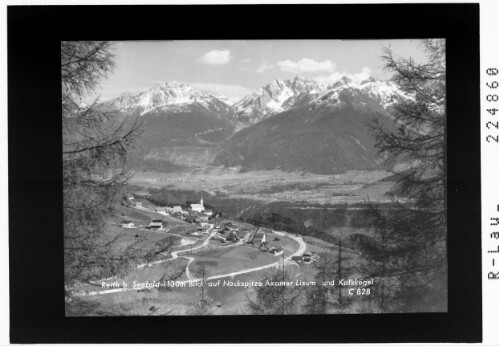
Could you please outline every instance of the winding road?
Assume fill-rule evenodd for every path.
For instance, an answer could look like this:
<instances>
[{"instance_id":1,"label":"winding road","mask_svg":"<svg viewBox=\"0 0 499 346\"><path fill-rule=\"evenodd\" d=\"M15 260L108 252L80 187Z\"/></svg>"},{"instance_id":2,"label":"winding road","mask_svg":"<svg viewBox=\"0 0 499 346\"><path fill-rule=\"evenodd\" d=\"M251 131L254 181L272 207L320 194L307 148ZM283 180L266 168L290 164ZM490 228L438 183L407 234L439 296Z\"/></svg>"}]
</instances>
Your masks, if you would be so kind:
<instances>
[{"instance_id":1,"label":"winding road","mask_svg":"<svg viewBox=\"0 0 499 346\"><path fill-rule=\"evenodd\" d=\"M286 257L282 257L277 261L273 263L261 266L219 275L209 277L204 280L211 280L229 277L263 270L279 266L282 260L284 265L297 264L291 260L291 257L301 255L306 251L306 243L304 242L302 237L290 235L285 232L277 231L273 230L273 233L282 236L287 236L295 240L299 244L299 248L292 254ZM179 284L184 284L198 282L202 279L193 279L189 270L189 266L196 258L180 254L191 252L202 248L208 245L210 239L216 235L217 231L212 231L206 239L199 245L188 249L184 249L171 252L171 258L140 264L135 268L139 269L174 260L180 258L184 258L188 260L186 271L187 280L179 281ZM106 294L122 292L133 290L139 290L143 288L131 287L119 287L110 289L97 291L86 291L72 292L73 296L101 295ZM225 247L239 246L245 243L242 239L239 242ZM141 206L135 206L136 209L143 210L151 212L151 210ZM108 278L108 280L113 278Z\"/></svg>"},{"instance_id":2,"label":"winding road","mask_svg":"<svg viewBox=\"0 0 499 346\"><path fill-rule=\"evenodd\" d=\"M194 258L186 256L182 256L178 254L185 252L191 252L200 248L204 247L208 244L210 239L217 233L215 232L211 232L209 236L205 239L203 243L195 247L194 247L187 249L178 250L173 252L171 252L172 257L164 260L159 260L157 261L144 263L137 266L137 270L143 268L147 266L151 267L151 266L169 261L179 258L179 257L189 259L189 264L187 265L186 272L187 277L190 279L190 275L189 271L188 266L194 259Z\"/></svg>"},{"instance_id":3,"label":"winding road","mask_svg":"<svg viewBox=\"0 0 499 346\"><path fill-rule=\"evenodd\" d=\"M282 257L277 261L273 263L243 270L209 277L204 280L211 280L224 278L263 270L278 267L283 259L284 265L297 264L291 260L291 257L300 255L304 253L306 249L306 244L301 237L284 233L286 232L273 231L273 233L283 236L288 236L298 242L299 248L292 254L286 257ZM196 259L192 257L179 255L181 253L199 249L207 245L209 241L217 232L212 232L205 240L203 243L191 249L185 249L176 251L171 253L172 257L168 259L142 264L137 267L138 269L173 260L179 258L187 258L189 261L186 267L186 272L187 280L179 281L179 284L187 284L201 281L201 279L192 279L189 268L189 265ZM74 292L74 296L99 295L123 292L127 291L144 289L137 287L120 287L105 290L86 292ZM231 246L237 246L241 244L228 245Z\"/></svg>"}]
</instances>

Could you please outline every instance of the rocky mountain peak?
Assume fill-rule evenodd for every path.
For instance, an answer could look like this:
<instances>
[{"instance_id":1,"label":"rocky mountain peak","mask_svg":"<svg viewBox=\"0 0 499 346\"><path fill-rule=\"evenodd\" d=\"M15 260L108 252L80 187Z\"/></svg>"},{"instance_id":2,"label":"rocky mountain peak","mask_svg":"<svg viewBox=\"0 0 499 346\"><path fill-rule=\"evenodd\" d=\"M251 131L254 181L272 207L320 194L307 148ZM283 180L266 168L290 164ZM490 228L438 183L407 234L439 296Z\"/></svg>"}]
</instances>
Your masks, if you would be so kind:
<instances>
[{"instance_id":1,"label":"rocky mountain peak","mask_svg":"<svg viewBox=\"0 0 499 346\"><path fill-rule=\"evenodd\" d=\"M302 76L298 75L292 80L284 80L276 79L234 104L239 119L246 123L255 123L269 116L292 108L299 99L306 94L321 92L325 88L316 82L305 78Z\"/></svg>"},{"instance_id":2,"label":"rocky mountain peak","mask_svg":"<svg viewBox=\"0 0 499 346\"><path fill-rule=\"evenodd\" d=\"M169 114L186 110L186 108L201 107L227 118L248 125L254 124L273 115L301 106L308 105L312 107L326 107L332 110L341 108L348 105L362 112L382 112L394 103L399 97L403 96L393 82L377 80L371 77L361 81L345 76L334 83L326 86L297 74L291 79L287 80L275 79L232 105L223 95L215 96L205 91L183 82L173 81L157 83L146 91L136 94L128 92L124 93L115 99L107 102L110 106L123 112L144 115L149 113L160 114Z\"/></svg>"},{"instance_id":3,"label":"rocky mountain peak","mask_svg":"<svg viewBox=\"0 0 499 346\"><path fill-rule=\"evenodd\" d=\"M205 91L183 82L170 81L168 82L160 82L155 84L147 90L134 95L128 92L106 103L106 105L125 113L130 113L144 115L150 113L156 113L160 112L167 114L182 111L189 107L198 106L217 113L232 119L236 116L233 109L223 101Z\"/></svg>"},{"instance_id":4,"label":"rocky mountain peak","mask_svg":"<svg viewBox=\"0 0 499 346\"><path fill-rule=\"evenodd\" d=\"M359 112L366 113L385 113L394 103L403 98L407 97L393 82L380 80L371 77L360 81L345 76L328 87L326 90L310 101L310 104L319 107L326 107L332 110L339 109L349 106Z\"/></svg>"},{"instance_id":5,"label":"rocky mountain peak","mask_svg":"<svg viewBox=\"0 0 499 346\"><path fill-rule=\"evenodd\" d=\"M324 89L324 87L315 81L310 79L306 79L306 78L300 75L297 75L293 80L291 85L293 89L302 93L305 92L307 93L312 92L316 92L320 91Z\"/></svg>"}]
</instances>

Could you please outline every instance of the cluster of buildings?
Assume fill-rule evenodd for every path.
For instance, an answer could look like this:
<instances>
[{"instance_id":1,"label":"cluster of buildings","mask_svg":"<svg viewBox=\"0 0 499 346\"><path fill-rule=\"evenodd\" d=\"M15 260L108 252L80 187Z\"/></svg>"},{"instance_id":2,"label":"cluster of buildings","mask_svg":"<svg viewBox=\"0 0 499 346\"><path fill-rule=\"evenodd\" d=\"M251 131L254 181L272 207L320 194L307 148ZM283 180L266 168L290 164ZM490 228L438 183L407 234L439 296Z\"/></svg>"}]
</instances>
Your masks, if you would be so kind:
<instances>
[{"instance_id":1,"label":"cluster of buildings","mask_svg":"<svg viewBox=\"0 0 499 346\"><path fill-rule=\"evenodd\" d=\"M180 205L169 207L157 208L156 211L161 214L165 215L169 215L177 217L185 217L189 215L198 215L213 216L213 211L205 208L202 195L198 204L190 204L190 207L185 209Z\"/></svg>"},{"instance_id":2,"label":"cluster of buildings","mask_svg":"<svg viewBox=\"0 0 499 346\"><path fill-rule=\"evenodd\" d=\"M269 246L267 237L271 236L273 230L262 228L249 232L241 231L238 226L231 222L222 223L222 218L211 210L205 208L203 199L201 195L200 202L191 204L189 208L184 208L180 205L168 207L156 208L156 212L163 215L174 217L197 226L197 231L192 233L207 232L211 230L218 230L213 238L221 241L223 245L240 242L252 245L258 248L262 251L271 253L276 256L283 254L283 249L278 246ZM155 219L150 222L147 228L157 230L161 230L164 225L164 221L160 219ZM122 227L127 228L135 228L133 221L122 221Z\"/></svg>"},{"instance_id":3,"label":"cluster of buildings","mask_svg":"<svg viewBox=\"0 0 499 346\"><path fill-rule=\"evenodd\" d=\"M218 214L214 216L214 211L205 208L203 199L201 195L200 202L191 204L189 208L184 208L180 205L168 207L158 208L155 211L160 214L167 216L171 216L195 225L198 227L198 231L208 230L215 228L220 228L220 221L221 219ZM160 219L154 219L148 224L147 228L157 230L162 229L164 225L164 221ZM133 221L126 220L121 223L122 228L135 228L137 227ZM140 206L143 204L133 198L135 197L127 197L135 206Z\"/></svg>"},{"instance_id":4,"label":"cluster of buildings","mask_svg":"<svg viewBox=\"0 0 499 346\"><path fill-rule=\"evenodd\" d=\"M271 230L263 229L262 228L253 232L248 239L247 243L257 247L264 252L268 252L276 256L283 254L283 249L279 246L269 246L267 240L267 236L271 235Z\"/></svg>"},{"instance_id":5,"label":"cluster of buildings","mask_svg":"<svg viewBox=\"0 0 499 346\"><path fill-rule=\"evenodd\" d=\"M221 240L222 244L226 244L239 242L242 238L243 240L246 235L247 237L247 233L239 230L239 227L234 224L229 222L224 224L223 227L219 227L220 229L216 235L213 238Z\"/></svg>"},{"instance_id":6,"label":"cluster of buildings","mask_svg":"<svg viewBox=\"0 0 499 346\"><path fill-rule=\"evenodd\" d=\"M167 216L172 216L179 219L197 226L198 231L204 231L215 228L220 228L220 217L217 215L214 216L213 210L205 209L204 202L202 196L201 197L199 203L195 203L191 204L189 208L184 208L180 205L168 207L158 208L156 210L157 213ZM151 222L149 227L153 226Z\"/></svg>"}]
</instances>

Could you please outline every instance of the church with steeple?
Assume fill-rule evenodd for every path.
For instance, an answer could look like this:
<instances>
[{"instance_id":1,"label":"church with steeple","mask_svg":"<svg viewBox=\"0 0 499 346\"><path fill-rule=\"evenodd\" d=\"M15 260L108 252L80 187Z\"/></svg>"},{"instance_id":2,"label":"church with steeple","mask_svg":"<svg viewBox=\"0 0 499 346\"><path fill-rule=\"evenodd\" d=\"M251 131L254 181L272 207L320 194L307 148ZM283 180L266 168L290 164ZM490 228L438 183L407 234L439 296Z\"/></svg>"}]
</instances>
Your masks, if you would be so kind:
<instances>
[{"instance_id":1,"label":"church with steeple","mask_svg":"<svg viewBox=\"0 0 499 346\"><path fill-rule=\"evenodd\" d=\"M202 194L201 192L200 200L199 204L191 204L191 210L196 212L203 213L205 209L203 199Z\"/></svg>"}]
</instances>

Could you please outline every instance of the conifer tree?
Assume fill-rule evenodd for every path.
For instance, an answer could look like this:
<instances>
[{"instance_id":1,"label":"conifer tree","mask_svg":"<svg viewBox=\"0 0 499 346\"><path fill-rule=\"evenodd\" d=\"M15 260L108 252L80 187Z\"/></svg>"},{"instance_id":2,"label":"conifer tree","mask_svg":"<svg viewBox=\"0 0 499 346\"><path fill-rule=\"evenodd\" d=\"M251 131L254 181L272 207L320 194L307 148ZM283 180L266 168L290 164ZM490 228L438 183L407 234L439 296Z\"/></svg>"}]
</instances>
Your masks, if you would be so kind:
<instances>
[{"instance_id":1,"label":"conifer tree","mask_svg":"<svg viewBox=\"0 0 499 346\"><path fill-rule=\"evenodd\" d=\"M248 301L247 306L251 313L258 314L284 315L297 313L298 309L298 299L301 293L301 291L293 285L284 285L279 283L288 282L292 282L292 278L290 273L283 260L281 259L279 266L275 271L265 274L261 281L264 285L255 287L256 295L256 299ZM277 283L277 285L272 285L272 283Z\"/></svg>"},{"instance_id":2,"label":"conifer tree","mask_svg":"<svg viewBox=\"0 0 499 346\"><path fill-rule=\"evenodd\" d=\"M326 314L330 306L329 295L329 288L322 284L325 282L334 280L334 271L332 259L332 255L329 252L319 253L318 260L313 264L317 270L315 277L316 285L307 289L305 305L304 307L307 314Z\"/></svg>"},{"instance_id":3,"label":"conifer tree","mask_svg":"<svg viewBox=\"0 0 499 346\"><path fill-rule=\"evenodd\" d=\"M203 261L200 266L199 270L200 280L197 282L199 294L199 300L194 310L194 315L209 315L210 313L209 308L210 310L211 300L208 296L207 291L207 280L208 274L206 268L206 263Z\"/></svg>"},{"instance_id":4,"label":"conifer tree","mask_svg":"<svg viewBox=\"0 0 499 346\"><path fill-rule=\"evenodd\" d=\"M112 72L115 64L110 42L72 41L61 43L62 120L63 134L63 186L65 283L67 288L77 282L94 280L120 273L133 256L133 245L116 254L111 250L116 239L105 234L104 229L123 197L124 188L129 176L126 166L127 152L131 148L138 133L140 124L135 121L117 120L116 114L106 111L99 106L97 99L88 106L82 101L93 94L100 80Z\"/></svg>"},{"instance_id":5,"label":"conifer tree","mask_svg":"<svg viewBox=\"0 0 499 346\"><path fill-rule=\"evenodd\" d=\"M393 189L394 202L391 208L381 207L373 202L367 201L364 216L375 232L374 237L363 237L360 246L367 264L363 268L364 275L376 278L378 288L375 294L382 303L385 311L444 311L446 304L446 169L445 165L446 157L446 95L445 40L432 39L424 41L423 46L429 61L417 64L413 59L398 58L388 47L383 57L386 70L393 72L393 80L408 97L398 100L390 110L397 127L393 130L384 128L379 121L373 120L369 126L376 139L376 146L388 167L394 167L393 171L396 177L396 183Z\"/></svg>"}]
</instances>

